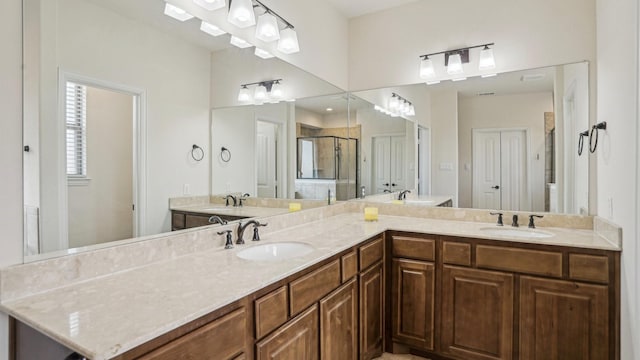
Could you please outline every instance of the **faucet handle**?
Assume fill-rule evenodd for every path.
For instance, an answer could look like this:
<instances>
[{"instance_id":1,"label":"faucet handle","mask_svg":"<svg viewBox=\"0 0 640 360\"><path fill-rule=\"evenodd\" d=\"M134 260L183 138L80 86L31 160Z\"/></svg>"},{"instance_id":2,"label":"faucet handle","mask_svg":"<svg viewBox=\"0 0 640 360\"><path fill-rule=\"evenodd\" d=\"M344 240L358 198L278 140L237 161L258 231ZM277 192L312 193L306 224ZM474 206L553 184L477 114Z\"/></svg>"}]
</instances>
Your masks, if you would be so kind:
<instances>
[{"instance_id":1,"label":"faucet handle","mask_svg":"<svg viewBox=\"0 0 640 360\"><path fill-rule=\"evenodd\" d=\"M503 213L499 212L490 212L490 215L497 215L498 217L496 226L503 226Z\"/></svg>"},{"instance_id":2,"label":"faucet handle","mask_svg":"<svg viewBox=\"0 0 640 360\"><path fill-rule=\"evenodd\" d=\"M262 224L257 221L255 222L253 229L253 236L252 241L260 241L260 238L258 229L259 227L263 227L269 225L266 223Z\"/></svg>"},{"instance_id":3,"label":"faucet handle","mask_svg":"<svg viewBox=\"0 0 640 360\"><path fill-rule=\"evenodd\" d=\"M543 216L542 215L538 215L532 214L530 215L529 216L529 222L528 227L531 228L535 228L534 218L543 218Z\"/></svg>"},{"instance_id":4,"label":"faucet handle","mask_svg":"<svg viewBox=\"0 0 640 360\"><path fill-rule=\"evenodd\" d=\"M515 227L519 227L518 220L518 215L516 214L515 213L512 217L512 225L510 226Z\"/></svg>"},{"instance_id":5,"label":"faucet handle","mask_svg":"<svg viewBox=\"0 0 640 360\"><path fill-rule=\"evenodd\" d=\"M226 236L225 249L232 249L233 247L232 234L232 230L224 230L226 231L217 232L218 235L224 235L226 232Z\"/></svg>"}]
</instances>

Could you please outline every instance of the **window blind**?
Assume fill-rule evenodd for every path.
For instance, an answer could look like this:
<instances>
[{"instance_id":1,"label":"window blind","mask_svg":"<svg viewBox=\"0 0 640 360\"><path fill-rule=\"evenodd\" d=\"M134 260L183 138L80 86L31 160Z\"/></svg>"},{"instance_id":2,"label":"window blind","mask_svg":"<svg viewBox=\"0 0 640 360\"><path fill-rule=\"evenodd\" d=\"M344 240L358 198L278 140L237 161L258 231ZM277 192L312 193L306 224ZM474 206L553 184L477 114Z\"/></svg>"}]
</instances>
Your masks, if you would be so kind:
<instances>
[{"instance_id":1,"label":"window blind","mask_svg":"<svg viewBox=\"0 0 640 360\"><path fill-rule=\"evenodd\" d=\"M66 87L66 144L67 176L70 178L85 178L87 175L86 136L86 87L72 82L67 82Z\"/></svg>"}]
</instances>

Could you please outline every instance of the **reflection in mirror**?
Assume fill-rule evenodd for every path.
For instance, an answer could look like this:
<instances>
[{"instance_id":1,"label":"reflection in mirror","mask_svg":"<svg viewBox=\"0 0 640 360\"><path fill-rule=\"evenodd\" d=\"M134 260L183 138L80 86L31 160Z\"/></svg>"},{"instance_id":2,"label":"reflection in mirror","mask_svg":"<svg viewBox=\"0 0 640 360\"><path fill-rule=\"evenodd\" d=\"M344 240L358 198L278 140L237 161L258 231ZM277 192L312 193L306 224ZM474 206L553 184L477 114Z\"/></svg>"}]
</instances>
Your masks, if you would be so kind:
<instances>
[{"instance_id":1,"label":"reflection in mirror","mask_svg":"<svg viewBox=\"0 0 640 360\"><path fill-rule=\"evenodd\" d=\"M294 198L296 131L293 102L239 108L255 124L249 128L237 127L244 120L234 114L240 84L280 78L288 99L339 93L339 89L276 58L265 60L254 55L254 49L236 49L229 44L229 35L214 37L202 32L198 20L181 22L164 15L164 2L153 0L24 0L24 144L30 148L24 154L25 260L34 260L42 253L67 254L69 248L92 246L128 238L162 233L188 225L189 219L184 216L177 226L169 209L169 198L181 204L192 198L209 203L212 195L236 191L262 197ZM232 136L216 131L216 116L226 112L229 127L239 131ZM232 155L228 164L221 160L222 146ZM194 145L203 150L193 157ZM270 161L256 161L256 153ZM251 151L241 145L245 142L252 144ZM193 224L204 225L199 217Z\"/></svg>"},{"instance_id":2,"label":"reflection in mirror","mask_svg":"<svg viewBox=\"0 0 640 360\"><path fill-rule=\"evenodd\" d=\"M407 188L422 196L428 195L450 197L455 207L588 214L589 188L588 157L578 154L579 133L589 128L588 62L500 74L496 76L430 85L422 84L357 92L353 94L370 103L357 111L356 118L362 130L361 183L373 194ZM375 109L388 110L394 92L409 100L415 105L415 116L393 117Z\"/></svg>"}]
</instances>

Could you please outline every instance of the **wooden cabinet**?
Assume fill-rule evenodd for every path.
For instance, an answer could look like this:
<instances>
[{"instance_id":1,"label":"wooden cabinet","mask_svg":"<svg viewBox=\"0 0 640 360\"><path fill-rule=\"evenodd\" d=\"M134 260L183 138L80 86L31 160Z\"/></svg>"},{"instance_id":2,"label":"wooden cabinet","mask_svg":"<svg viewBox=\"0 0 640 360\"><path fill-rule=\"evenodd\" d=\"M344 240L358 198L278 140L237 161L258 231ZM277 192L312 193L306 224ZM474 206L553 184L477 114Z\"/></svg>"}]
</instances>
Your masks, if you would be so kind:
<instances>
[{"instance_id":1,"label":"wooden cabinet","mask_svg":"<svg viewBox=\"0 0 640 360\"><path fill-rule=\"evenodd\" d=\"M297 317L293 319L269 336L256 345L256 360L316 360L319 358L318 315L318 306L314 305Z\"/></svg>"},{"instance_id":2,"label":"wooden cabinet","mask_svg":"<svg viewBox=\"0 0 640 360\"><path fill-rule=\"evenodd\" d=\"M442 289L441 308L442 312L441 327L441 348L443 353L469 360L512 359L513 328L514 278L512 274L448 266L444 266L442 276Z\"/></svg>"},{"instance_id":3,"label":"wooden cabinet","mask_svg":"<svg viewBox=\"0 0 640 360\"><path fill-rule=\"evenodd\" d=\"M172 224L171 228L173 232L174 231L197 227L211 225L208 220L213 214L197 213L187 212L172 210ZM248 217L222 214L215 214L224 220L229 221L233 221L246 218Z\"/></svg>"},{"instance_id":4,"label":"wooden cabinet","mask_svg":"<svg viewBox=\"0 0 640 360\"><path fill-rule=\"evenodd\" d=\"M435 264L426 262L402 259L393 259L392 294L393 303L392 310L392 340L424 350L434 350L434 327L435 279Z\"/></svg>"},{"instance_id":5,"label":"wooden cabinet","mask_svg":"<svg viewBox=\"0 0 640 360\"><path fill-rule=\"evenodd\" d=\"M235 359L246 349L247 333L246 335L247 324L247 317L245 309L241 308L173 341L138 359L141 360L210 359L217 359L226 360Z\"/></svg>"},{"instance_id":6,"label":"wooden cabinet","mask_svg":"<svg viewBox=\"0 0 640 360\"><path fill-rule=\"evenodd\" d=\"M381 262L368 269L360 275L360 358L364 360L369 360L381 355L383 343L384 325L384 316L383 312L384 308L384 286L383 263Z\"/></svg>"},{"instance_id":7,"label":"wooden cabinet","mask_svg":"<svg viewBox=\"0 0 640 360\"><path fill-rule=\"evenodd\" d=\"M601 360L610 358L608 290L606 286L528 277L522 277L520 281L520 360L560 359Z\"/></svg>"},{"instance_id":8,"label":"wooden cabinet","mask_svg":"<svg viewBox=\"0 0 640 360\"><path fill-rule=\"evenodd\" d=\"M353 279L320 301L320 351L321 359L330 360L334 359L347 360L356 360L358 355L358 315L357 311L358 307L358 290L356 280Z\"/></svg>"}]
</instances>

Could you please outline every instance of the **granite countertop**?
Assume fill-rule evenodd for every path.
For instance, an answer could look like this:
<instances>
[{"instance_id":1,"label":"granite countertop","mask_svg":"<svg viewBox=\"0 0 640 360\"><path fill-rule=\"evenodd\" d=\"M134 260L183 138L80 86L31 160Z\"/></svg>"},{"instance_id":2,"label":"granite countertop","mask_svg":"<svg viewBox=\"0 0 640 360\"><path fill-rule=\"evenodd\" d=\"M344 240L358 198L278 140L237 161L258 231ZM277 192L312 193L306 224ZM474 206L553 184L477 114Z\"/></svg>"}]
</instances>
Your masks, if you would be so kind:
<instances>
[{"instance_id":1,"label":"granite countertop","mask_svg":"<svg viewBox=\"0 0 640 360\"><path fill-rule=\"evenodd\" d=\"M180 206L171 206L170 210L189 212L211 215L224 215L244 217L261 217L284 214L289 212L288 208L255 207L253 206L226 206L218 204L208 203L210 204L204 204Z\"/></svg>"},{"instance_id":2,"label":"granite countertop","mask_svg":"<svg viewBox=\"0 0 640 360\"><path fill-rule=\"evenodd\" d=\"M381 215L377 222L364 222L362 213L347 212L301 225L265 234L259 244L250 242L228 251L219 246L207 251L193 253L81 282L74 283L39 294L2 302L0 309L72 349L94 360L109 359L246 296L260 289L356 245L387 230L394 230L456 236L620 251L619 247L609 242L592 231L561 228L545 228L541 230L555 235L548 238L518 240L508 236L497 236L480 229L496 226L494 224ZM279 241L303 242L313 246L314 250L306 255L280 262L248 261L235 256L237 252L252 246Z\"/></svg>"}]
</instances>

